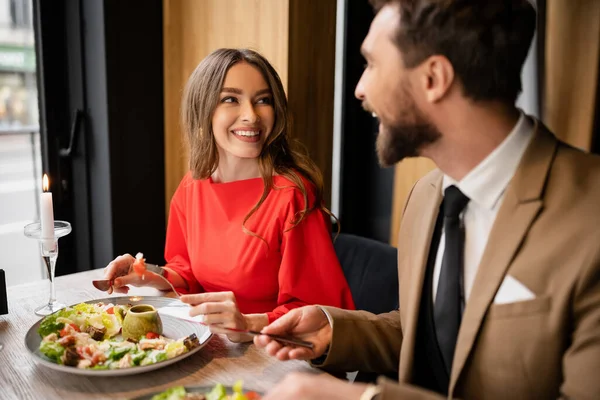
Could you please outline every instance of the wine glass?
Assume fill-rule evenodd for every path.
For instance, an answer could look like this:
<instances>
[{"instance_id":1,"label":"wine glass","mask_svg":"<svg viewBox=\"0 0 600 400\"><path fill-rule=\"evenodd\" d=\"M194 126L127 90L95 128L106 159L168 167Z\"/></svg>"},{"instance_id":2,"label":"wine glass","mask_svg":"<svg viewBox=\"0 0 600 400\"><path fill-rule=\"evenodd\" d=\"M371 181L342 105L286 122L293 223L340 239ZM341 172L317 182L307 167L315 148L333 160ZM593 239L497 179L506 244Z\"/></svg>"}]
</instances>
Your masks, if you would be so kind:
<instances>
[{"instance_id":1,"label":"wine glass","mask_svg":"<svg viewBox=\"0 0 600 400\"><path fill-rule=\"evenodd\" d=\"M50 283L50 294L48 303L39 307L35 310L35 314L42 316L46 316L65 307L64 304L57 302L56 298L54 278L55 278L55 267L58 254L58 239L70 233L72 229L70 223L65 221L54 221L54 240L42 238L40 222L31 223L25 226L24 233L26 237L38 240L40 247L40 251L46 267Z\"/></svg>"}]
</instances>

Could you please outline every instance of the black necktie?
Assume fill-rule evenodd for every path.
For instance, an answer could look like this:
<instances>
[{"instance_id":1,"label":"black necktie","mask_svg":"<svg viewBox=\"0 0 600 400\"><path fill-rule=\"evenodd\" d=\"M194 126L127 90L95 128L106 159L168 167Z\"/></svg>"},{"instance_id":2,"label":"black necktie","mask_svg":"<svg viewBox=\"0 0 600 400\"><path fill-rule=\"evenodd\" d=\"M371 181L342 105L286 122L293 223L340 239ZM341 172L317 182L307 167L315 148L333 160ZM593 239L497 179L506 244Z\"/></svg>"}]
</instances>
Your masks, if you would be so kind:
<instances>
[{"instance_id":1,"label":"black necktie","mask_svg":"<svg viewBox=\"0 0 600 400\"><path fill-rule=\"evenodd\" d=\"M439 347L448 373L450 373L462 314L462 276L464 249L464 230L460 222L460 214L470 200L455 186L450 186L445 190L443 204L445 243L445 247L435 301L434 312L434 323Z\"/></svg>"}]
</instances>

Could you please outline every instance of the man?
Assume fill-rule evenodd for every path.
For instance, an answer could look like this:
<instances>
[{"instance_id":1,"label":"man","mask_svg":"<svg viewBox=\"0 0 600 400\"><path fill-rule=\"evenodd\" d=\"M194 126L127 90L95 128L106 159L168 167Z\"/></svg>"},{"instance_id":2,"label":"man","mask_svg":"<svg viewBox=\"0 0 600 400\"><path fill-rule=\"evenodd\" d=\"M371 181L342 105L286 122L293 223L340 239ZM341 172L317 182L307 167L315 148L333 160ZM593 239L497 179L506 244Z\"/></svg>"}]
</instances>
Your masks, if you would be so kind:
<instances>
[{"instance_id":1,"label":"man","mask_svg":"<svg viewBox=\"0 0 600 400\"><path fill-rule=\"evenodd\" d=\"M294 310L263 330L267 333L297 335L316 344L314 350L286 347L261 335L254 342L279 359L312 359L314 364L329 370L387 372L399 371L399 384L381 378L376 386L351 384L323 376L293 375L273 389L265 398L363 399L419 398L549 399L553 398L600 399L600 177L600 159L563 144L538 121L521 113L513 104L521 89L520 74L535 27L535 11L527 0L482 1L478 0L373 0L377 13L361 49L368 63L355 92L367 110L376 114L380 121L377 149L381 164L390 166L406 157L425 156L433 160L439 169L422 178L413 188L406 205L399 236L400 310L380 315L315 306Z\"/></svg>"}]
</instances>

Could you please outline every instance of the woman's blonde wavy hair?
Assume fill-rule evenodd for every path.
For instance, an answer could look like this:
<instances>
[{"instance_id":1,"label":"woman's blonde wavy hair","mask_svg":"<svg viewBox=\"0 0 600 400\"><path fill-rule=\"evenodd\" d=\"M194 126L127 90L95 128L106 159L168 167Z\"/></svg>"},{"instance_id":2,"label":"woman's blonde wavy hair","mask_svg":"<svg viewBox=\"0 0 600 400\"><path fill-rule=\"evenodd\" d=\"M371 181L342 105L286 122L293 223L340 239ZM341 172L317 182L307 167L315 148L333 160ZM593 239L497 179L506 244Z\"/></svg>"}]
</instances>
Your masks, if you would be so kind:
<instances>
[{"instance_id":1,"label":"woman's blonde wavy hair","mask_svg":"<svg viewBox=\"0 0 600 400\"><path fill-rule=\"evenodd\" d=\"M194 179L208 179L217 169L219 161L218 151L212 128L212 118L219 101L220 93L228 70L237 63L245 62L257 68L262 74L272 92L274 113L274 125L258 158L259 169L264 185L263 193L256 204L244 218L242 228L249 235L264 239L246 228L245 224L265 200L273 186L273 174L282 175L291 181L303 194L305 207L295 215L288 230L298 225L309 213L318 208L334 218L331 212L323 204L323 177L318 168L298 142L290 138L291 126L291 118L288 108L286 96L279 75L269 62L261 54L249 49L235 49L221 48L213 52L203 59L190 76L185 87L182 100L182 123L190 151L190 170ZM301 177L314 184L316 199L315 204L309 205L306 188Z\"/></svg>"}]
</instances>

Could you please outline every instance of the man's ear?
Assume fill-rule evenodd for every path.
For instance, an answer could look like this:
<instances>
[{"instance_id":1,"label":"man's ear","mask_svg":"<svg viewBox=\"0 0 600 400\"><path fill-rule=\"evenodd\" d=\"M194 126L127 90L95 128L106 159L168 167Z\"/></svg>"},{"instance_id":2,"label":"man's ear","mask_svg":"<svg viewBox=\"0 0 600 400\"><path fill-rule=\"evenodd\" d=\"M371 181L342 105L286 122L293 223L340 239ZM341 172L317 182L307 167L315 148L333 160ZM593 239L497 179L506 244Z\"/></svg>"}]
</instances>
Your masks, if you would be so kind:
<instances>
[{"instance_id":1,"label":"man's ear","mask_svg":"<svg viewBox=\"0 0 600 400\"><path fill-rule=\"evenodd\" d=\"M419 67L420 81L425 96L424 97L429 103L435 103L441 100L448 92L454 81L455 76L453 66L447 58L439 55L428 57Z\"/></svg>"}]
</instances>

